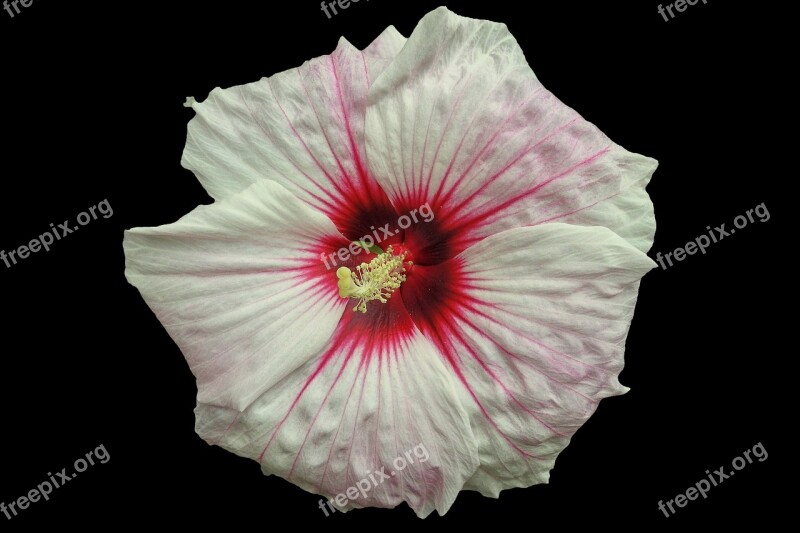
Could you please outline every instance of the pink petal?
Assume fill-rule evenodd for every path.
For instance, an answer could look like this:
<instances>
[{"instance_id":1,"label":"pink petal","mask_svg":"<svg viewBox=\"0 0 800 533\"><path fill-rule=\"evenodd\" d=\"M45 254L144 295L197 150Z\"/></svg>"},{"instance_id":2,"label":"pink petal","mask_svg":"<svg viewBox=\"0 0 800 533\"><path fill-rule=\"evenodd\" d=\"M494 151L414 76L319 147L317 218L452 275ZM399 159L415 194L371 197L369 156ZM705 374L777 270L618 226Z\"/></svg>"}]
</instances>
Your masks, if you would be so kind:
<instances>
[{"instance_id":1,"label":"pink petal","mask_svg":"<svg viewBox=\"0 0 800 533\"><path fill-rule=\"evenodd\" d=\"M441 8L425 16L395 60L370 88L370 105L367 112L367 152L370 171L388 193L399 213L429 203L436 213L437 234L448 243L450 257L486 236L511 228L556 221L601 203L632 188L643 188L655 168L655 160L625 151L545 89L532 73L519 46L503 24L461 17ZM606 218L615 227L628 221ZM415 241L413 226L407 239Z\"/></svg>"},{"instance_id":2,"label":"pink petal","mask_svg":"<svg viewBox=\"0 0 800 533\"><path fill-rule=\"evenodd\" d=\"M238 454L259 460L265 473L278 475L311 492L333 498L360 484L367 489L345 502L344 509L369 506L393 508L404 501L422 518L435 510L444 515L479 463L466 412L460 403L450 373L437 349L414 327L398 299L390 300L389 304L373 306L366 314L347 312L333 337L317 359L308 363L265 392L242 414L210 405L197 406L198 434ZM389 480L376 475L384 467Z\"/></svg>"},{"instance_id":3,"label":"pink petal","mask_svg":"<svg viewBox=\"0 0 800 533\"><path fill-rule=\"evenodd\" d=\"M242 411L257 397L314 358L330 338L346 307L318 255L327 243L347 243L328 219L303 204L277 183L264 180L241 192L209 206L199 207L176 223L154 228L137 228L125 232L126 277L137 289L183 352L197 380L199 402Z\"/></svg>"},{"instance_id":4,"label":"pink petal","mask_svg":"<svg viewBox=\"0 0 800 533\"><path fill-rule=\"evenodd\" d=\"M641 251L646 252L652 247L656 228L653 205L645 186L649 181L648 177L636 186L631 187L608 199L600 202L588 208L557 219L559 222L589 226L603 226L611 229Z\"/></svg>"},{"instance_id":5,"label":"pink petal","mask_svg":"<svg viewBox=\"0 0 800 533\"><path fill-rule=\"evenodd\" d=\"M623 366L625 341L636 301L639 279L655 265L646 255L606 228L574 226L557 223L528 228L518 228L489 237L447 263L418 269L423 273L408 280L402 291L403 301L420 330L435 341L459 383L462 401L470 413L470 422L480 450L481 466L466 487L494 497L503 489L546 482L558 453L567 445L572 435L594 411L600 399L625 392L617 378Z\"/></svg>"},{"instance_id":6,"label":"pink petal","mask_svg":"<svg viewBox=\"0 0 800 533\"><path fill-rule=\"evenodd\" d=\"M219 199L235 194L255 182L265 179L278 181L304 202L329 216L342 231L358 233L357 238L364 235L362 228L350 228L355 216L367 206L394 214L386 196L368 175L364 162L364 120L368 87L403 45L406 40L391 26L362 53L342 38L334 54L313 59L301 66L246 85L213 90L203 103L191 103L197 115L189 124L187 142L182 162L185 167L192 170L212 197Z\"/></svg>"}]
</instances>

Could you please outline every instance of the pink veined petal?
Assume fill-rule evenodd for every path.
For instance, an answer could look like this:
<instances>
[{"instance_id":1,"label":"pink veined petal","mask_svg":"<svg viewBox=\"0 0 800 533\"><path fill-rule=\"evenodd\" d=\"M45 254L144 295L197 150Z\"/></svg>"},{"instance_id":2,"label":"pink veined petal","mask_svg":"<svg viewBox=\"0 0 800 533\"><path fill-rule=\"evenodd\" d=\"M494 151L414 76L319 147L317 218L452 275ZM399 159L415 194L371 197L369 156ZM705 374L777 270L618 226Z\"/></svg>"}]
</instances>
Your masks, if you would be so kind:
<instances>
[{"instance_id":1,"label":"pink veined petal","mask_svg":"<svg viewBox=\"0 0 800 533\"><path fill-rule=\"evenodd\" d=\"M208 206L199 207L173 224L152 228L136 228L125 232L126 278L135 286L182 351L197 379L198 401L236 410L243 410L255 399L312 359L329 340L346 307L319 256L324 243L347 243L328 219L303 204L278 183L264 180L241 192Z\"/></svg>"},{"instance_id":2,"label":"pink veined petal","mask_svg":"<svg viewBox=\"0 0 800 533\"><path fill-rule=\"evenodd\" d=\"M278 475L305 489L334 499L339 493L347 496L343 510L370 506L392 508L405 501L422 518L435 510L444 515L478 465L477 451L469 423L441 354L413 325L398 298L373 307L366 314L347 312L330 342L317 357L267 390L242 414L210 405L197 405L197 431L205 439L242 456L258 459L265 473ZM356 497L346 494L349 487L363 487Z\"/></svg>"},{"instance_id":3,"label":"pink veined petal","mask_svg":"<svg viewBox=\"0 0 800 533\"><path fill-rule=\"evenodd\" d=\"M648 178L610 198L585 209L558 219L559 222L589 226L603 226L611 229L641 251L646 252L652 247L656 228L653 204L644 186L649 182Z\"/></svg>"},{"instance_id":4,"label":"pink veined petal","mask_svg":"<svg viewBox=\"0 0 800 533\"><path fill-rule=\"evenodd\" d=\"M625 341L636 302L639 279L655 265L646 255L606 228L576 226L556 223L510 230L491 236L446 263L423 268L403 286L403 301L421 332L435 341L460 385L461 400L470 412L470 424L479 442L481 467L465 487L495 498L502 489L547 482L556 457L579 427L590 417L600 399L627 391L617 380L623 365ZM430 292L430 283L438 281L436 292Z\"/></svg>"},{"instance_id":5,"label":"pink veined petal","mask_svg":"<svg viewBox=\"0 0 800 533\"><path fill-rule=\"evenodd\" d=\"M198 115L189 123L187 141L182 160L183 166L193 171L210 195L216 199L227 197L262 179L278 181L304 202L329 216L340 229L354 239L368 233L367 228L350 226L358 223L358 214L368 209L385 213L387 221L395 218L388 200L375 181L368 175L364 161L364 120L368 88L404 44L405 38L390 26L362 53L342 38L333 54L314 59L301 66L249 84L223 89L215 88L204 102L191 104Z\"/></svg>"},{"instance_id":6,"label":"pink veined petal","mask_svg":"<svg viewBox=\"0 0 800 533\"><path fill-rule=\"evenodd\" d=\"M437 215L436 229L411 227L407 239L413 248L415 240L430 240L431 233L448 247L449 258L489 235L512 228L568 219L573 223L589 225L600 219L613 230L637 220L606 215L582 219L573 215L634 188L643 188L657 165L655 160L624 150L544 88L529 67L517 43L504 24L461 17L441 7L423 18L396 59L371 86L366 120L368 164L373 175L382 184L400 213L428 203ZM642 195L631 195L629 201L643 201ZM427 233L423 236L414 235L419 229Z\"/></svg>"}]
</instances>

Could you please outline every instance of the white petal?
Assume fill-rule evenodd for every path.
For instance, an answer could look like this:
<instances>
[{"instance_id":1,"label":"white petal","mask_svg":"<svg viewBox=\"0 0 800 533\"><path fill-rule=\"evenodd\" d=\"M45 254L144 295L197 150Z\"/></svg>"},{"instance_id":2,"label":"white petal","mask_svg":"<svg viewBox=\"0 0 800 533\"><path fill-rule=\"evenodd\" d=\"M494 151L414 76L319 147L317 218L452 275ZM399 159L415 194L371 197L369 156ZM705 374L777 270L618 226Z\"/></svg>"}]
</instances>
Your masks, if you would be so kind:
<instances>
[{"instance_id":1,"label":"white petal","mask_svg":"<svg viewBox=\"0 0 800 533\"><path fill-rule=\"evenodd\" d=\"M199 401L239 410L243 409L262 393L308 362L328 341L346 306L346 301L339 299L334 275L322 265L317 250L321 241L344 240L328 218L307 207L277 183L264 180L238 194L209 206L201 206L175 223L155 228L136 228L125 232L126 274L183 352L197 380Z\"/></svg>"},{"instance_id":2,"label":"white petal","mask_svg":"<svg viewBox=\"0 0 800 533\"><path fill-rule=\"evenodd\" d=\"M546 90L531 71L519 46L504 24L465 18L440 8L423 18L395 60L371 86L366 122L368 163L372 173L388 193L398 212L428 203L434 209L441 234L449 234L454 254L487 236L511 228L560 220L635 188L643 188L655 169L655 160L626 151ZM603 215L594 217L608 224L612 230L638 223L639 219ZM573 216L572 223L589 224L591 217L585 222ZM638 201L647 199L636 193L628 198ZM638 236L647 230L627 228ZM641 222L651 225L652 212Z\"/></svg>"},{"instance_id":3,"label":"white petal","mask_svg":"<svg viewBox=\"0 0 800 533\"><path fill-rule=\"evenodd\" d=\"M226 89L215 88L204 102L191 104L198 115L189 123L187 142L182 161L183 165L194 172L211 196L217 199L229 196L260 180L267 179L278 181L306 203L333 217L337 206L356 193L372 197L382 195L375 183L367 178L364 162L364 120L367 92L370 85L404 44L405 39L391 26L362 53L343 39L333 54L308 61L300 67L282 72L256 82Z\"/></svg>"},{"instance_id":4,"label":"white petal","mask_svg":"<svg viewBox=\"0 0 800 533\"><path fill-rule=\"evenodd\" d=\"M309 491L333 498L353 487L365 489L354 498L347 497L342 509L372 506L393 508L404 501L422 518L435 510L444 515L477 466L477 451L464 408L460 404L449 370L445 367L440 353L413 327L397 299L380 308L392 326L409 334L398 338L385 322L356 313L346 314L337 333L321 355L266 391L242 414L203 404L197 405L197 431L204 439L240 455L261 461L263 472L280 476ZM383 469L389 480L375 473Z\"/></svg>"},{"instance_id":5,"label":"white petal","mask_svg":"<svg viewBox=\"0 0 800 533\"><path fill-rule=\"evenodd\" d=\"M616 195L606 200L600 202L588 208L566 216L555 218L559 222L588 226L601 226L609 228L622 237L635 247L643 252L647 252L652 246L656 229L656 224L653 205L645 187L649 181L649 177L633 185Z\"/></svg>"},{"instance_id":6,"label":"white petal","mask_svg":"<svg viewBox=\"0 0 800 533\"><path fill-rule=\"evenodd\" d=\"M393 27L395 26L390 26L363 51L367 66L368 74L368 83L371 85L374 81L396 57L399 52L408 40Z\"/></svg>"},{"instance_id":7,"label":"white petal","mask_svg":"<svg viewBox=\"0 0 800 533\"><path fill-rule=\"evenodd\" d=\"M452 358L455 371L461 378L463 403L471 406L471 425L479 440L481 467L466 487L494 497L503 489L547 482L556 457L579 427L590 417L600 399L627 391L617 380L623 367L625 342L636 302L639 279L655 265L646 255L606 228L573 226L556 223L510 230L488 238L468 250L454 261L462 261L460 280L461 294L444 331L439 332L450 344L438 347Z\"/></svg>"}]
</instances>

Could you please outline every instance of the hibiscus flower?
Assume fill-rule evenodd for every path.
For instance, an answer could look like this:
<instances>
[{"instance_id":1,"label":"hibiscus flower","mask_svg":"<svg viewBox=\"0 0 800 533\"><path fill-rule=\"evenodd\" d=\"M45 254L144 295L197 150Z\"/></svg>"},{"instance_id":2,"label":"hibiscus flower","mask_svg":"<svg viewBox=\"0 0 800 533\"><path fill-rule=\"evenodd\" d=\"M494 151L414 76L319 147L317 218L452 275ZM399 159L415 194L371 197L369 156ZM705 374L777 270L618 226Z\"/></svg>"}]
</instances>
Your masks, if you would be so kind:
<instances>
[{"instance_id":1,"label":"hibiscus flower","mask_svg":"<svg viewBox=\"0 0 800 533\"><path fill-rule=\"evenodd\" d=\"M441 7L425 16L407 40L391 26L361 52L343 39L333 53L251 84L213 91L204 102L188 101L194 112L182 161L215 200L171 224L125 232L126 273L183 353L197 381L196 431L206 441L259 462L264 473L279 476L342 507L393 507L405 501L420 516L447 512L460 490L475 490L494 498L504 489L547 482L556 458L603 398L626 392L618 380L641 277L655 265L646 255L656 227L646 187L657 161L626 151L546 90L531 71L519 46L503 24L460 17ZM429 218L398 221L425 206ZM386 237L379 243L359 242L368 235ZM347 491L366 479L369 490Z\"/></svg>"}]
</instances>

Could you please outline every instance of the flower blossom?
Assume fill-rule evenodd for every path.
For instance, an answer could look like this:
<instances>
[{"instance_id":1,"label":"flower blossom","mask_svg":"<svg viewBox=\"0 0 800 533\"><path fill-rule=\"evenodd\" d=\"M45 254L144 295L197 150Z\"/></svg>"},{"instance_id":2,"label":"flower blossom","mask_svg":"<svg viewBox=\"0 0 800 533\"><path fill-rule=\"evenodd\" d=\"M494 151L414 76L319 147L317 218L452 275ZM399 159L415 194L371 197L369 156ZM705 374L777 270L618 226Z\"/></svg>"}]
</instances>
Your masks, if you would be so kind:
<instances>
[{"instance_id":1,"label":"flower blossom","mask_svg":"<svg viewBox=\"0 0 800 533\"><path fill-rule=\"evenodd\" d=\"M656 226L646 187L657 161L625 150L546 90L533 73L516 41L503 24L461 17L441 7L425 16L407 40L391 26L362 51L342 39L333 53L250 84L212 91L205 101L188 100L194 111L182 160L214 200L169 225L128 230L125 235L126 274L182 351L197 381L196 431L206 441L259 462L264 473L280 477L331 500L383 468L387 476L346 501L342 508L410 506L420 517L448 511L461 489L496 497L504 489L547 482L556 458L603 398L626 392L618 380L641 277L655 265L647 256ZM404 452L424 448L426 460L407 455L404 469L391 466Z\"/></svg>"}]
</instances>

